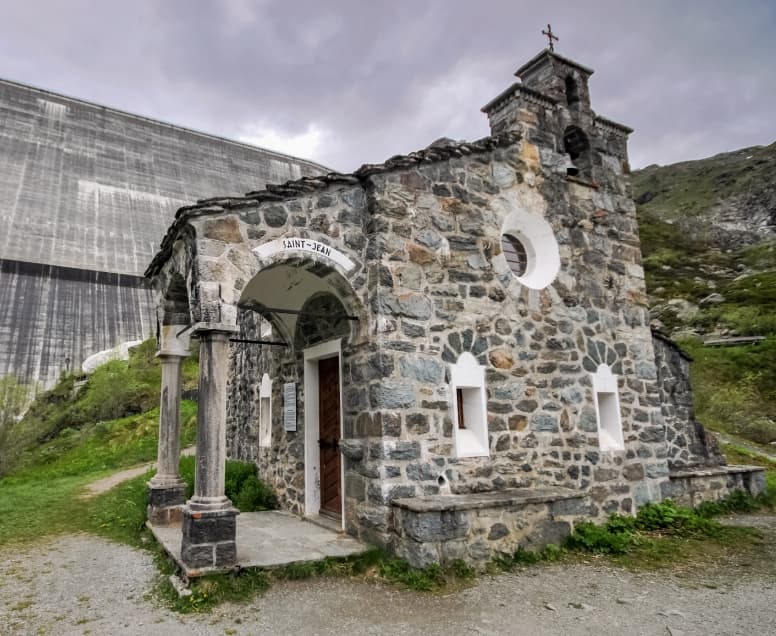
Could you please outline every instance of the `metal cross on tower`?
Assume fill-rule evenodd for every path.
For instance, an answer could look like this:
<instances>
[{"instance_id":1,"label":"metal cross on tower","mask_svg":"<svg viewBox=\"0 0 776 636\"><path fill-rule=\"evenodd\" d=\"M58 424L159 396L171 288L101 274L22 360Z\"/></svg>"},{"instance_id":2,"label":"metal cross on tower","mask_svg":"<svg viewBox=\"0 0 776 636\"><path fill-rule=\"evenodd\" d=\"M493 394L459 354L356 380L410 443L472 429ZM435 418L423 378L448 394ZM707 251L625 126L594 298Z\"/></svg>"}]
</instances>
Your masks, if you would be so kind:
<instances>
[{"instance_id":1,"label":"metal cross on tower","mask_svg":"<svg viewBox=\"0 0 776 636\"><path fill-rule=\"evenodd\" d=\"M559 38L553 33L551 29L551 25L548 23L546 31L542 29L542 34L547 35L549 42L549 50L554 52L554 47L553 40L559 41Z\"/></svg>"}]
</instances>

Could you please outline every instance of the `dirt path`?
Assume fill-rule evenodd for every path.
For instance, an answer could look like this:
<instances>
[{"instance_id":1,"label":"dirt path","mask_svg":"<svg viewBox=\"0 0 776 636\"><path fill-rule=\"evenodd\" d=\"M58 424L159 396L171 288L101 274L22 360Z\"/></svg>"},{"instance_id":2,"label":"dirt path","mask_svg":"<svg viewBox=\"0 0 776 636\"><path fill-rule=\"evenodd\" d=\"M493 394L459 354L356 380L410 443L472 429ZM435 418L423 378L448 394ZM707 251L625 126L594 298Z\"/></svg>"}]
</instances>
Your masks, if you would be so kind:
<instances>
[{"instance_id":1,"label":"dirt path","mask_svg":"<svg viewBox=\"0 0 776 636\"><path fill-rule=\"evenodd\" d=\"M145 464L118 472L87 485L84 489L81 496L85 498L90 498L106 492L115 486L125 481L143 474L156 466L156 462L150 462ZM195 452L195 447L191 446L184 449L181 453L182 456L193 455Z\"/></svg>"},{"instance_id":2,"label":"dirt path","mask_svg":"<svg viewBox=\"0 0 776 636\"><path fill-rule=\"evenodd\" d=\"M49 634L108 634L145 635L250 634L341 635L414 634L450 636L470 634L595 635L677 635L740 634L747 636L772 633L776 600L776 516L737 516L726 522L738 525L753 525L761 529L766 540L758 557L734 558L679 571L633 573L596 562L538 566L510 574L480 578L473 587L447 595L415 593L369 581L331 578L276 584L263 596L247 604L222 606L209 615L179 615L158 606L151 592L158 575L148 554L86 535L61 537L41 545L0 551L0 631L5 635Z\"/></svg>"},{"instance_id":3,"label":"dirt path","mask_svg":"<svg viewBox=\"0 0 776 636\"><path fill-rule=\"evenodd\" d=\"M741 447L753 453L776 463L776 448L770 452L762 447L751 442L743 438L716 431L713 434L718 438L720 442L731 445Z\"/></svg>"}]
</instances>

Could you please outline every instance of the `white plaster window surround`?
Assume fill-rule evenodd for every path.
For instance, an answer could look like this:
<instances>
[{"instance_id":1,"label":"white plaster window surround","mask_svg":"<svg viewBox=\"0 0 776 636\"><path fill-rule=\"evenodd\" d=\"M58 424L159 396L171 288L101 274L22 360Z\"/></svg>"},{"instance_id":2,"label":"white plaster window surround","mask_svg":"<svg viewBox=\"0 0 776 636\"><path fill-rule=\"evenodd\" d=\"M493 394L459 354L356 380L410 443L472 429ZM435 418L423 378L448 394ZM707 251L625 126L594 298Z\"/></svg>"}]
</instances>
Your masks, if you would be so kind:
<instances>
[{"instance_id":1,"label":"white plaster window surround","mask_svg":"<svg viewBox=\"0 0 776 636\"><path fill-rule=\"evenodd\" d=\"M272 431L271 416L271 406L272 384L268 374L264 374L261 381L259 397L259 447L267 447L271 446L271 435Z\"/></svg>"},{"instance_id":2,"label":"white plaster window surround","mask_svg":"<svg viewBox=\"0 0 776 636\"><path fill-rule=\"evenodd\" d=\"M599 446L602 451L619 451L624 450L624 442L618 391L617 376L613 375L607 364L600 364L597 369L596 373L592 375L594 398L599 438Z\"/></svg>"},{"instance_id":3,"label":"white plaster window surround","mask_svg":"<svg viewBox=\"0 0 776 636\"><path fill-rule=\"evenodd\" d=\"M545 219L537 214L520 210L509 213L501 227L502 247L505 241L509 244L519 243L525 252L525 267L517 271L524 271L518 274L512 264L507 263L515 278L523 285L531 289L540 290L550 285L555 279L560 269L560 258L558 244L552 229ZM507 260L507 254L502 252L503 259Z\"/></svg>"},{"instance_id":4,"label":"white plaster window surround","mask_svg":"<svg viewBox=\"0 0 776 636\"><path fill-rule=\"evenodd\" d=\"M450 367L453 432L457 457L489 457L487 417L487 407L485 387L485 368L479 365L471 353L463 352L456 363Z\"/></svg>"}]
</instances>

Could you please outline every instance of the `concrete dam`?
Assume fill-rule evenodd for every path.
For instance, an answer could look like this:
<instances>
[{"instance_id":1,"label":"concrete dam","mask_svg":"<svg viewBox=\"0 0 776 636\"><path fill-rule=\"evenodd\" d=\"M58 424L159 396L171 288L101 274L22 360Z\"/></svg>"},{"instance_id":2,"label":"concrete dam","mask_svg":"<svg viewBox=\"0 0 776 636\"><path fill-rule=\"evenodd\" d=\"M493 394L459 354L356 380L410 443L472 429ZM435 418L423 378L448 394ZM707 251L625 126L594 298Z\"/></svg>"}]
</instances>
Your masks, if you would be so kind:
<instances>
[{"instance_id":1,"label":"concrete dam","mask_svg":"<svg viewBox=\"0 0 776 636\"><path fill-rule=\"evenodd\" d=\"M305 160L213 136L5 80L0 80L0 321L0 376L11 374L46 388L54 384L63 370L77 370L87 356L126 341L149 337L156 328L155 309L142 275L179 207L212 196L240 196L265 185L328 172L323 166Z\"/></svg>"}]
</instances>

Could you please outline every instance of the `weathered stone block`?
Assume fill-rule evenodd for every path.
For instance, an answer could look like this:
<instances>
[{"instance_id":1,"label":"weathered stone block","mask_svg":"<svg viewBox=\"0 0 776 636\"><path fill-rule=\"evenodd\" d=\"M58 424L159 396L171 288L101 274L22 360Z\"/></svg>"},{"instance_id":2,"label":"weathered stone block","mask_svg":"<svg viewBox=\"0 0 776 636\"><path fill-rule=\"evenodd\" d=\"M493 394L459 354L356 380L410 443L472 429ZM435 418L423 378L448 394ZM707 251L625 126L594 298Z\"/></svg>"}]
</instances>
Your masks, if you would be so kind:
<instances>
[{"instance_id":1,"label":"weathered stone block","mask_svg":"<svg viewBox=\"0 0 776 636\"><path fill-rule=\"evenodd\" d=\"M557 416L546 413L535 413L530 420L530 427L532 431L539 432L550 432L557 433L559 430L559 424Z\"/></svg>"},{"instance_id":2,"label":"weathered stone block","mask_svg":"<svg viewBox=\"0 0 776 636\"><path fill-rule=\"evenodd\" d=\"M561 516L570 515L580 516L585 515L589 512L589 504L581 497L577 499L568 499L556 501L551 504L552 514Z\"/></svg>"},{"instance_id":3,"label":"weathered stone block","mask_svg":"<svg viewBox=\"0 0 776 636\"><path fill-rule=\"evenodd\" d=\"M509 534L509 530L505 524L499 522L492 525L487 538L491 541L497 540L507 536Z\"/></svg>"},{"instance_id":4,"label":"weathered stone block","mask_svg":"<svg viewBox=\"0 0 776 636\"><path fill-rule=\"evenodd\" d=\"M407 536L419 542L436 542L465 537L470 526L467 514L462 512L444 511L435 511L423 513L415 513L407 511L402 511L402 529Z\"/></svg>"},{"instance_id":5,"label":"weathered stone block","mask_svg":"<svg viewBox=\"0 0 776 636\"><path fill-rule=\"evenodd\" d=\"M600 468L596 468L594 471L594 479L599 482L611 481L616 479L619 477L620 471L616 469Z\"/></svg>"},{"instance_id":6,"label":"weathered stone block","mask_svg":"<svg viewBox=\"0 0 776 636\"><path fill-rule=\"evenodd\" d=\"M221 515L213 517L204 515L198 518L189 513L186 513L183 520L182 531L184 543L196 544L213 543L225 541L234 540L236 533L236 515Z\"/></svg>"},{"instance_id":7,"label":"weathered stone block","mask_svg":"<svg viewBox=\"0 0 776 636\"><path fill-rule=\"evenodd\" d=\"M229 568L237 564L237 550L235 541L229 541L216 544L215 547L215 562L214 564L216 568Z\"/></svg>"},{"instance_id":8,"label":"weathered stone block","mask_svg":"<svg viewBox=\"0 0 776 636\"><path fill-rule=\"evenodd\" d=\"M288 214L284 207L280 205L273 205L264 209L264 220L267 225L274 228L281 227L287 222Z\"/></svg>"},{"instance_id":9,"label":"weathered stone block","mask_svg":"<svg viewBox=\"0 0 776 636\"><path fill-rule=\"evenodd\" d=\"M221 241L225 243L238 243L244 241L241 234L239 221L234 215L222 218L206 220L203 225L202 232L202 236L209 239Z\"/></svg>"},{"instance_id":10,"label":"weathered stone block","mask_svg":"<svg viewBox=\"0 0 776 636\"><path fill-rule=\"evenodd\" d=\"M426 320L431 317L433 310L431 301L426 296L419 294L407 294L399 296L389 295L379 298L378 310L382 313L419 320Z\"/></svg>"},{"instance_id":11,"label":"weathered stone block","mask_svg":"<svg viewBox=\"0 0 776 636\"><path fill-rule=\"evenodd\" d=\"M442 363L436 359L424 356L405 356L400 361L401 376L409 380L415 380L422 383L435 384L439 384L442 380L444 369Z\"/></svg>"},{"instance_id":12,"label":"weathered stone block","mask_svg":"<svg viewBox=\"0 0 776 636\"><path fill-rule=\"evenodd\" d=\"M366 500L366 480L360 475L352 473L348 473L345 477L345 495L359 502L362 502Z\"/></svg>"},{"instance_id":13,"label":"weathered stone block","mask_svg":"<svg viewBox=\"0 0 776 636\"><path fill-rule=\"evenodd\" d=\"M358 439L340 439L339 443L339 447L343 455L347 458L353 461L360 461L363 459L365 452L365 441Z\"/></svg>"},{"instance_id":14,"label":"weathered stone block","mask_svg":"<svg viewBox=\"0 0 776 636\"><path fill-rule=\"evenodd\" d=\"M215 548L214 544L195 545L183 544L181 552L181 559L186 566L193 569L215 567L216 563L215 552Z\"/></svg>"},{"instance_id":15,"label":"weathered stone block","mask_svg":"<svg viewBox=\"0 0 776 636\"><path fill-rule=\"evenodd\" d=\"M424 413L412 413L407 415L405 419L407 430L410 433L414 435L419 435L428 433L430 429L429 421L429 416Z\"/></svg>"},{"instance_id":16,"label":"weathered stone block","mask_svg":"<svg viewBox=\"0 0 776 636\"><path fill-rule=\"evenodd\" d=\"M379 384L372 384L369 388L370 402L373 408L378 409L399 409L414 406L415 402L415 389L414 385L392 381L386 381Z\"/></svg>"},{"instance_id":17,"label":"weathered stone block","mask_svg":"<svg viewBox=\"0 0 776 636\"><path fill-rule=\"evenodd\" d=\"M628 464L623 468L622 473L624 478L630 481L638 481L644 478L644 468L643 464L637 463L632 464Z\"/></svg>"}]
</instances>

